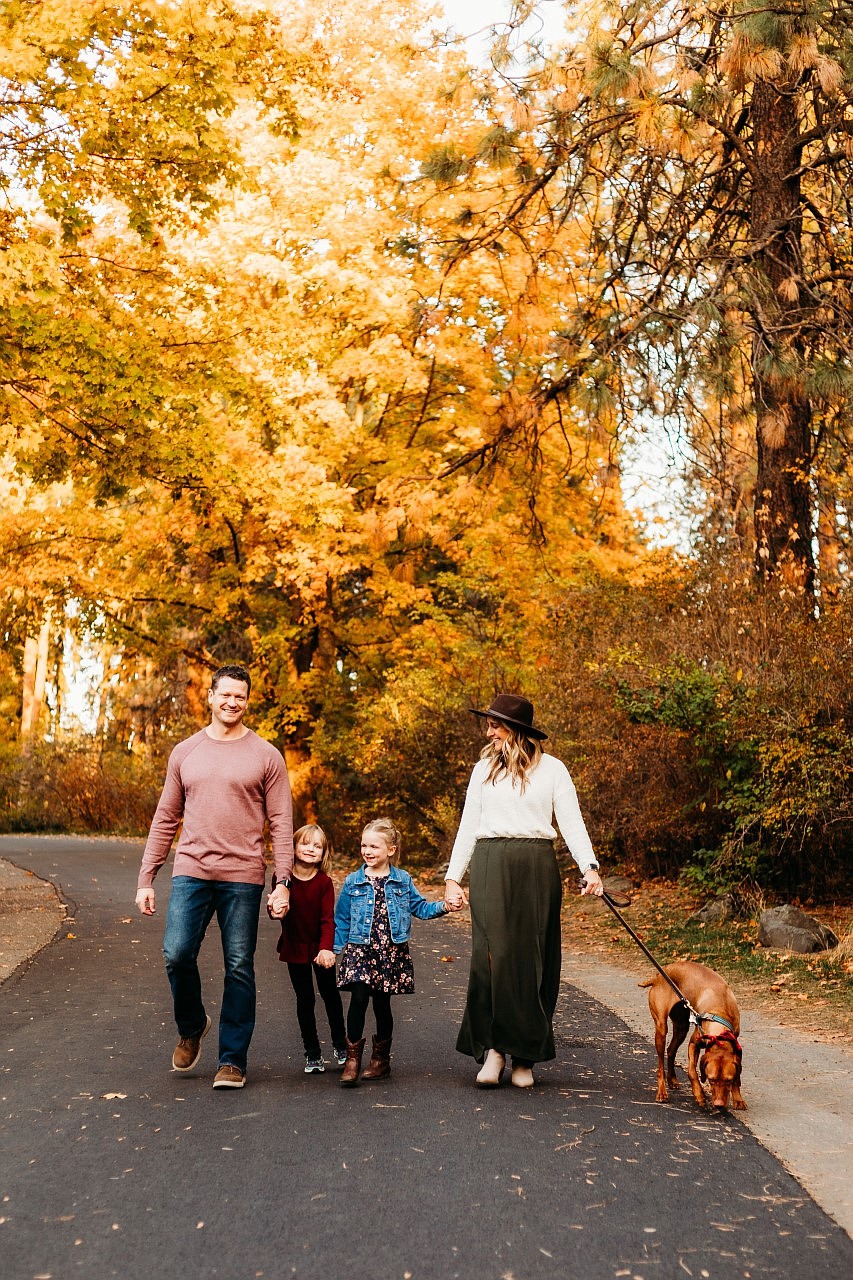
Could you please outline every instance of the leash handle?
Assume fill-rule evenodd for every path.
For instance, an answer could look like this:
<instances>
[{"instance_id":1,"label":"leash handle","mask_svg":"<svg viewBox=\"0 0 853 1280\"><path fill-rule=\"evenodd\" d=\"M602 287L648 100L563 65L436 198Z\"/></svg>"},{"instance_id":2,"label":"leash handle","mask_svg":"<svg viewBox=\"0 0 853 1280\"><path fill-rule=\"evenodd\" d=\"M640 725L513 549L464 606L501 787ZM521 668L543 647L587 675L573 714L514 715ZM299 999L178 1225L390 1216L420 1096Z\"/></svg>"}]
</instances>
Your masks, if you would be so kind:
<instances>
[{"instance_id":1,"label":"leash handle","mask_svg":"<svg viewBox=\"0 0 853 1280\"><path fill-rule=\"evenodd\" d=\"M652 954L648 948L624 918L608 893L604 890L601 896L608 907L646 956L658 972L662 976L686 1007L693 1019L698 1019L699 1015L674 981L667 973ZM585 886L586 882L583 878L580 883Z\"/></svg>"}]
</instances>

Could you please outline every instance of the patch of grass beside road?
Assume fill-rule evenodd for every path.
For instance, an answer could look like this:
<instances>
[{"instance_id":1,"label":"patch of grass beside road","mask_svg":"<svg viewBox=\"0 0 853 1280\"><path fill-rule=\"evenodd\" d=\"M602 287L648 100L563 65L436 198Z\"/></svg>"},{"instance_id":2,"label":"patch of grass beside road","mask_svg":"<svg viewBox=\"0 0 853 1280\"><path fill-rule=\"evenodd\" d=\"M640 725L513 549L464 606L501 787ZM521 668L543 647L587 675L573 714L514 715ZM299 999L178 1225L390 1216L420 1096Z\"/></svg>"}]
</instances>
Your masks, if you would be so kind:
<instances>
[{"instance_id":1,"label":"patch of grass beside road","mask_svg":"<svg viewBox=\"0 0 853 1280\"><path fill-rule=\"evenodd\" d=\"M809 910L840 937L840 947L813 956L766 949L757 945L757 913L749 918L705 925L689 918L701 903L680 885L654 880L637 889L622 914L662 965L681 959L697 960L720 972L731 985L742 1007L751 1005L789 1025L814 1032L818 1038L835 1041L853 1032L853 910L848 906ZM567 895L564 911L568 947L601 954L644 975L652 967L605 904Z\"/></svg>"}]
</instances>

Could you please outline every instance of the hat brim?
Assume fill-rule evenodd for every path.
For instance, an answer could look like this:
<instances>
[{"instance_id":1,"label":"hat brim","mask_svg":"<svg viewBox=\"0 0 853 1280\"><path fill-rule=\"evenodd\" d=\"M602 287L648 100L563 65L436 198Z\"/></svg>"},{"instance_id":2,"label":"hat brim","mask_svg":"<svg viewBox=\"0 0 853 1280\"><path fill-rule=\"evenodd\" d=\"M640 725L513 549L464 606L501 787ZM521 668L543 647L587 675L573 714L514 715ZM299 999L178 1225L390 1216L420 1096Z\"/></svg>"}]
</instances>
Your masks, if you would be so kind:
<instances>
[{"instance_id":1,"label":"hat brim","mask_svg":"<svg viewBox=\"0 0 853 1280\"><path fill-rule=\"evenodd\" d=\"M469 709L471 715L484 719L489 718L498 720L520 731L529 738L540 741L547 740L548 734L540 729L491 710L485 710Z\"/></svg>"}]
</instances>

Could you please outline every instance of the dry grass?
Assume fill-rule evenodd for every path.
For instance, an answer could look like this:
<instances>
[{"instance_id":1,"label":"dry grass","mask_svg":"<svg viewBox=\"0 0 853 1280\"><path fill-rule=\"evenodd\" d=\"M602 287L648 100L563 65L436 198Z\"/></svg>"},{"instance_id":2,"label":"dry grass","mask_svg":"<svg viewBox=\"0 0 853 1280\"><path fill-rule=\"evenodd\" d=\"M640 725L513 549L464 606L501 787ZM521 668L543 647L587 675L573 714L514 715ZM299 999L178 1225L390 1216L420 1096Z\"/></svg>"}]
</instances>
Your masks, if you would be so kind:
<instances>
[{"instance_id":1,"label":"dry grass","mask_svg":"<svg viewBox=\"0 0 853 1280\"><path fill-rule=\"evenodd\" d=\"M621 912L662 965L680 959L698 960L717 970L730 982L742 1007L754 1008L786 1026L793 1027L829 1044L848 1040L853 1032L853 904L808 909L810 913L834 930L840 940L838 948L811 956L766 949L757 945L757 914L763 903L750 904L753 913L747 918L706 926L689 919L701 901L677 883L655 879L636 889L630 906ZM648 971L650 963L604 904L587 898L567 897L564 904L564 931L571 945L642 975Z\"/></svg>"}]
</instances>

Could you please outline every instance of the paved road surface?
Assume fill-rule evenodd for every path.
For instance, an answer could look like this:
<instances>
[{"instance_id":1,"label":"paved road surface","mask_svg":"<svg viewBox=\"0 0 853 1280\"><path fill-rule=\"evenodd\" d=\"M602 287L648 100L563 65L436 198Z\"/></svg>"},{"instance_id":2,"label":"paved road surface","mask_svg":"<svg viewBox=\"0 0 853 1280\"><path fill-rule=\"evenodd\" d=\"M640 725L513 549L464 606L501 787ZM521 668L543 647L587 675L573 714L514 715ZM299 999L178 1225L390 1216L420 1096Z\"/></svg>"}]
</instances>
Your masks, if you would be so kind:
<instances>
[{"instance_id":1,"label":"paved road surface","mask_svg":"<svg viewBox=\"0 0 853 1280\"><path fill-rule=\"evenodd\" d=\"M540 1069L536 1091L472 1089L472 1065L452 1050L467 968L460 931L440 922L415 926L416 996L397 999L394 1074L388 1082L341 1091L335 1075L304 1077L289 985L274 952L275 927L263 920L258 958L260 1016L244 1092L211 1091L216 1035L212 1032L197 1076L177 1077L168 1068L174 1035L160 948L167 882L162 880L159 916L144 922L132 908L139 844L41 839L15 849L15 861L57 881L71 907L66 933L0 991L0 1024L4 1028L0 1092L0 1257L3 1280L107 1279L236 1280L558 1280L806 1277L833 1280L853 1274L853 1243L735 1118L700 1115L685 1094L667 1108L653 1103L653 1052L613 1015L572 987L560 997L558 1060ZM220 990L215 925L203 950L206 998L215 1017Z\"/></svg>"}]
</instances>

